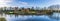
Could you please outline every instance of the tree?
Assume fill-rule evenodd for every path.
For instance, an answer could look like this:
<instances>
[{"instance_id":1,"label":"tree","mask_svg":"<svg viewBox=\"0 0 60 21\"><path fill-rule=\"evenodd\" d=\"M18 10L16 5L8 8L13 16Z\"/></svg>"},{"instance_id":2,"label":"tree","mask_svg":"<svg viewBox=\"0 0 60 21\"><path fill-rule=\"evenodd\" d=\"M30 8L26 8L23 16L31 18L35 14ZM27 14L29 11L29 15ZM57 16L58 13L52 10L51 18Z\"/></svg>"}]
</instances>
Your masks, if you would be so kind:
<instances>
[{"instance_id":1,"label":"tree","mask_svg":"<svg viewBox=\"0 0 60 21\"><path fill-rule=\"evenodd\" d=\"M60 5L52 5L47 8L53 10L58 10L60 7Z\"/></svg>"}]
</instances>

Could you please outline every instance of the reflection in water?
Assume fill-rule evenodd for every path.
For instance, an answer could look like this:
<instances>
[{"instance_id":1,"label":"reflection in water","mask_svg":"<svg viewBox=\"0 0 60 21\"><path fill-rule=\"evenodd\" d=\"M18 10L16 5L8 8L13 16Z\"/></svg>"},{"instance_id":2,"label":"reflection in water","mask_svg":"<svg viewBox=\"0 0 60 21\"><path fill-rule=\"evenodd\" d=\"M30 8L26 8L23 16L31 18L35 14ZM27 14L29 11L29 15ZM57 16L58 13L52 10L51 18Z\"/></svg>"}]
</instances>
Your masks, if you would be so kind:
<instances>
[{"instance_id":1,"label":"reflection in water","mask_svg":"<svg viewBox=\"0 0 60 21\"><path fill-rule=\"evenodd\" d=\"M53 13L53 15L52 16L44 15L39 16L33 15L34 16L30 15L16 15L10 14L12 15L3 14L3 15L6 19L8 21L60 21L60 13Z\"/></svg>"},{"instance_id":2,"label":"reflection in water","mask_svg":"<svg viewBox=\"0 0 60 21\"><path fill-rule=\"evenodd\" d=\"M57 19L55 20L60 21L60 13L53 13L53 15L49 17L53 18L51 19Z\"/></svg>"}]
</instances>

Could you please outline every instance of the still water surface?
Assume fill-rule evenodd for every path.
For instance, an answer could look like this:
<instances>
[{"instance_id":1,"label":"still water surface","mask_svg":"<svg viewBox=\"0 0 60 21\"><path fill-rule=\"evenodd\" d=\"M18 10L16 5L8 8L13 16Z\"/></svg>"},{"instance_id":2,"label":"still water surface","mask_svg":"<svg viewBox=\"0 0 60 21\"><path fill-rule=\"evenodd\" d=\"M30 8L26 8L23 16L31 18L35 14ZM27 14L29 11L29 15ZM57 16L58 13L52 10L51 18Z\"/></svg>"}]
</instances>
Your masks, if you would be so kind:
<instances>
[{"instance_id":1,"label":"still water surface","mask_svg":"<svg viewBox=\"0 0 60 21\"><path fill-rule=\"evenodd\" d=\"M46 15L38 15L40 16L35 15L31 16L33 15L17 15L19 16L11 15L7 15L3 14L3 17L5 17L7 21L60 21L60 13L52 13L54 14L50 16Z\"/></svg>"}]
</instances>

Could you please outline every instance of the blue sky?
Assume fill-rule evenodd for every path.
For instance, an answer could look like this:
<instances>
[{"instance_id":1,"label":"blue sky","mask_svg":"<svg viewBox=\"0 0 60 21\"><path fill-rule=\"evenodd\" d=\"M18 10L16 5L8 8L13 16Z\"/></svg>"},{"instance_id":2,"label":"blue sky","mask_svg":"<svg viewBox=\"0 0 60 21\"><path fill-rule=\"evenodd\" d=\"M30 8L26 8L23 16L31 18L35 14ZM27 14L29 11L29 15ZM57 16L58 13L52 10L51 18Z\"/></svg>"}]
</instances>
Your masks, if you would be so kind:
<instances>
[{"instance_id":1,"label":"blue sky","mask_svg":"<svg viewBox=\"0 0 60 21\"><path fill-rule=\"evenodd\" d=\"M60 0L0 0L0 7L4 7L5 6L9 7L10 6L15 7L13 6L24 7L30 7L34 6L43 7L47 7L51 5L53 5L60 4Z\"/></svg>"}]
</instances>

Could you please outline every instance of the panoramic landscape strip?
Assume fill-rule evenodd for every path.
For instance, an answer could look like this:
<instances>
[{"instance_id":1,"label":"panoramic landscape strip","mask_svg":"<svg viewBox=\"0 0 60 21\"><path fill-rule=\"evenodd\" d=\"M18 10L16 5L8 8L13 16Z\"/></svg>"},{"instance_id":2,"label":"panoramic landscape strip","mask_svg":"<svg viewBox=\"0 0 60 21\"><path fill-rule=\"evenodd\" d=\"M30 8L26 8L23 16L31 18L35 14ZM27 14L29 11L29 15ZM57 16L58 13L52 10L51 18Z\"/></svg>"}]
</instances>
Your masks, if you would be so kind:
<instances>
[{"instance_id":1,"label":"panoramic landscape strip","mask_svg":"<svg viewBox=\"0 0 60 21\"><path fill-rule=\"evenodd\" d=\"M23 8L15 7L1 7L0 9L0 13L11 14L22 15L50 15L54 13L52 12L60 12L59 8L60 6L60 5L51 5L53 6L49 6L48 8L45 7L40 9L39 6L38 8L37 6L35 10L34 7L28 8L21 7Z\"/></svg>"}]
</instances>

